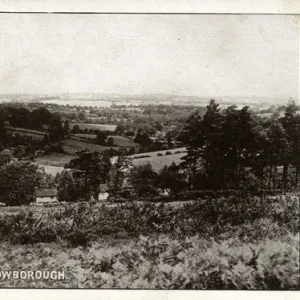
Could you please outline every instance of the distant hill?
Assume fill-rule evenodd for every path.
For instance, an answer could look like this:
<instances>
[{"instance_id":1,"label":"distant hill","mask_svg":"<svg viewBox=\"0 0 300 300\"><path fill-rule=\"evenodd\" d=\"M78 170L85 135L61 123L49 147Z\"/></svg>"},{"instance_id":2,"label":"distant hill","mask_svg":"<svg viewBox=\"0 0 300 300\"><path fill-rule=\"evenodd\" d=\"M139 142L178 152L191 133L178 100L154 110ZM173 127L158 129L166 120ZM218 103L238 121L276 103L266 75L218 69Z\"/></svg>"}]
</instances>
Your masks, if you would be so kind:
<instances>
[{"instance_id":1,"label":"distant hill","mask_svg":"<svg viewBox=\"0 0 300 300\"><path fill-rule=\"evenodd\" d=\"M188 105L201 106L206 105L211 98L213 98L219 103L225 105L230 105L234 104L243 105L281 105L288 102L289 98L276 98L253 96L252 97L246 96L202 96L181 95L165 94L134 94L130 95L114 94L90 93L79 93L75 94L0 94L0 102L39 102L56 103L63 104L61 103L72 104L72 100L81 102L80 105L85 106L85 100L88 106L92 106L93 102L101 101L119 105L160 104Z\"/></svg>"}]
</instances>

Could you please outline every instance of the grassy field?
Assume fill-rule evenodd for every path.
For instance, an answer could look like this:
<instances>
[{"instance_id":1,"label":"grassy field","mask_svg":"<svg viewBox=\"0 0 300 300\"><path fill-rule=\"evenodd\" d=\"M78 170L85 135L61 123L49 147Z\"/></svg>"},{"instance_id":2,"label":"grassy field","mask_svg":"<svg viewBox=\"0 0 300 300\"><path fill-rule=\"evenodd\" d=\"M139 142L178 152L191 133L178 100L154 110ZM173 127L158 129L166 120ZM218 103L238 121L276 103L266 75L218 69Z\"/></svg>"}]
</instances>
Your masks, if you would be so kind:
<instances>
[{"instance_id":1,"label":"grassy field","mask_svg":"<svg viewBox=\"0 0 300 300\"><path fill-rule=\"evenodd\" d=\"M97 136L96 134L90 134L86 133L88 134L83 133L79 133L77 134L73 134L73 136L77 137L91 140L95 140Z\"/></svg>"},{"instance_id":2,"label":"grassy field","mask_svg":"<svg viewBox=\"0 0 300 300\"><path fill-rule=\"evenodd\" d=\"M74 156L63 154L53 154L51 155L43 156L36 159L35 163L44 168L46 173L50 174L54 177L64 169L65 164L69 163L70 160L74 158Z\"/></svg>"},{"instance_id":3,"label":"grassy field","mask_svg":"<svg viewBox=\"0 0 300 300\"><path fill-rule=\"evenodd\" d=\"M74 155L75 153L76 152L83 149L88 149L97 151L101 151L112 148L114 149L118 149L120 147L108 146L103 146L95 144L82 141L79 141L70 139L66 139L61 142L66 153L70 155Z\"/></svg>"},{"instance_id":4,"label":"grassy field","mask_svg":"<svg viewBox=\"0 0 300 300\"><path fill-rule=\"evenodd\" d=\"M130 147L137 148L139 147L139 144L136 143L131 139L121 136L108 136L109 139L109 137L113 138L114 142L114 145L122 147L126 147L126 148Z\"/></svg>"},{"instance_id":5,"label":"grassy field","mask_svg":"<svg viewBox=\"0 0 300 300\"><path fill-rule=\"evenodd\" d=\"M91 130L89 129L104 131L115 131L117 125L107 124L97 124L79 123L70 123L69 125L71 130L75 125L78 125L81 130L85 130L86 129Z\"/></svg>"},{"instance_id":6,"label":"grassy field","mask_svg":"<svg viewBox=\"0 0 300 300\"><path fill-rule=\"evenodd\" d=\"M140 146L131 139L121 136L117 136L108 135L107 138L113 138L114 142L113 144L114 146L125 147L132 147L137 148ZM74 134L73 136L84 139L89 140L96 140L96 134L90 134L81 133L77 134Z\"/></svg>"},{"instance_id":7,"label":"grassy field","mask_svg":"<svg viewBox=\"0 0 300 300\"><path fill-rule=\"evenodd\" d=\"M37 158L36 161L37 164L45 166L49 166L64 167L64 165L70 162L70 160L74 158L73 156L65 154L53 154L51 155L47 155L40 157Z\"/></svg>"},{"instance_id":8,"label":"grassy field","mask_svg":"<svg viewBox=\"0 0 300 300\"><path fill-rule=\"evenodd\" d=\"M131 158L136 158L132 160L133 165L138 166L143 165L149 162L153 167L154 171L159 171L165 166L170 166L173 162L177 165L182 162L181 158L186 155L185 151L187 151L185 147L165 151L161 151L142 153L137 154L129 156ZM165 155L167 151L171 152L173 154L171 155ZM143 156L145 155L149 156L151 157L138 158L136 157ZM158 153L162 154L162 156L158 156ZM181 153L176 153L176 152L180 152Z\"/></svg>"},{"instance_id":9,"label":"grassy field","mask_svg":"<svg viewBox=\"0 0 300 300\"><path fill-rule=\"evenodd\" d=\"M62 172L64 168L62 167L56 166L46 165L42 165L40 164L39 166L43 167L46 173L51 175L55 177L57 174Z\"/></svg>"}]
</instances>

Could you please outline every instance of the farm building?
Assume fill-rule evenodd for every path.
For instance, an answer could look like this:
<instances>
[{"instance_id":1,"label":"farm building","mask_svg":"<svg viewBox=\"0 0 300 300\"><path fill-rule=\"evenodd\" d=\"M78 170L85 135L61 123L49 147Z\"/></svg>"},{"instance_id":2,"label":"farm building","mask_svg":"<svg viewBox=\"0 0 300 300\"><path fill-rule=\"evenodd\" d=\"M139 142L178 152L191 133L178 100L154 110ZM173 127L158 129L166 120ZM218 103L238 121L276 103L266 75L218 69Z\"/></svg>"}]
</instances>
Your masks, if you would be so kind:
<instances>
[{"instance_id":1,"label":"farm building","mask_svg":"<svg viewBox=\"0 0 300 300\"><path fill-rule=\"evenodd\" d=\"M98 198L99 201L103 201L107 200L108 196L109 196L109 189L107 185L108 184L100 184Z\"/></svg>"},{"instance_id":2,"label":"farm building","mask_svg":"<svg viewBox=\"0 0 300 300\"><path fill-rule=\"evenodd\" d=\"M56 203L58 202L57 197L57 189L39 189L41 190L37 190L35 194L36 196L36 204L39 205L49 204Z\"/></svg>"}]
</instances>

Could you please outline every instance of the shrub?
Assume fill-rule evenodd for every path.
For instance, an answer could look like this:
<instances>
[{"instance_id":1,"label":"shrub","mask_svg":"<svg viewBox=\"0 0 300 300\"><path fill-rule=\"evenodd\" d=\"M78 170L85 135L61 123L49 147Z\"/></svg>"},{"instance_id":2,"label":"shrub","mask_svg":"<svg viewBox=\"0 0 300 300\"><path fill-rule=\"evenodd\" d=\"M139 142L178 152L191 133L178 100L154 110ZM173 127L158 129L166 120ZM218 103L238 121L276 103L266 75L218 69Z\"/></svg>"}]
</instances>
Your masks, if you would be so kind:
<instances>
[{"instance_id":1,"label":"shrub","mask_svg":"<svg viewBox=\"0 0 300 300\"><path fill-rule=\"evenodd\" d=\"M187 201L191 200L204 199L208 197L216 197L216 192L208 190L204 191L200 190L192 190L190 191L186 191L178 194L178 200L183 200Z\"/></svg>"},{"instance_id":2,"label":"shrub","mask_svg":"<svg viewBox=\"0 0 300 300\"><path fill-rule=\"evenodd\" d=\"M166 151L165 155L171 155L174 154L170 151Z\"/></svg>"},{"instance_id":3,"label":"shrub","mask_svg":"<svg viewBox=\"0 0 300 300\"><path fill-rule=\"evenodd\" d=\"M157 196L152 198L153 199L148 199L148 201L153 202L169 202L174 201L174 198L169 195L161 195Z\"/></svg>"}]
</instances>

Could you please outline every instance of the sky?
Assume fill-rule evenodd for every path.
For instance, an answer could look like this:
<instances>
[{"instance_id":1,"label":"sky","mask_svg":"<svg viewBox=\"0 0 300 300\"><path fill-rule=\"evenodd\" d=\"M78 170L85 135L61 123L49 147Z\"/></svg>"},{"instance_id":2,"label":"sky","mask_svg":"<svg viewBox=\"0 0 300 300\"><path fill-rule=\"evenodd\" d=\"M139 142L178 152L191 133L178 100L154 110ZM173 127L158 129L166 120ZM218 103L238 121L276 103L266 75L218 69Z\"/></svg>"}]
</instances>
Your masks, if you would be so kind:
<instances>
[{"instance_id":1,"label":"sky","mask_svg":"<svg viewBox=\"0 0 300 300\"><path fill-rule=\"evenodd\" d=\"M83 93L124 94L169 94L211 97L226 96L299 98L299 25L295 16L257 15L113 15L17 14L0 14L0 93L34 93L38 94Z\"/></svg>"}]
</instances>

